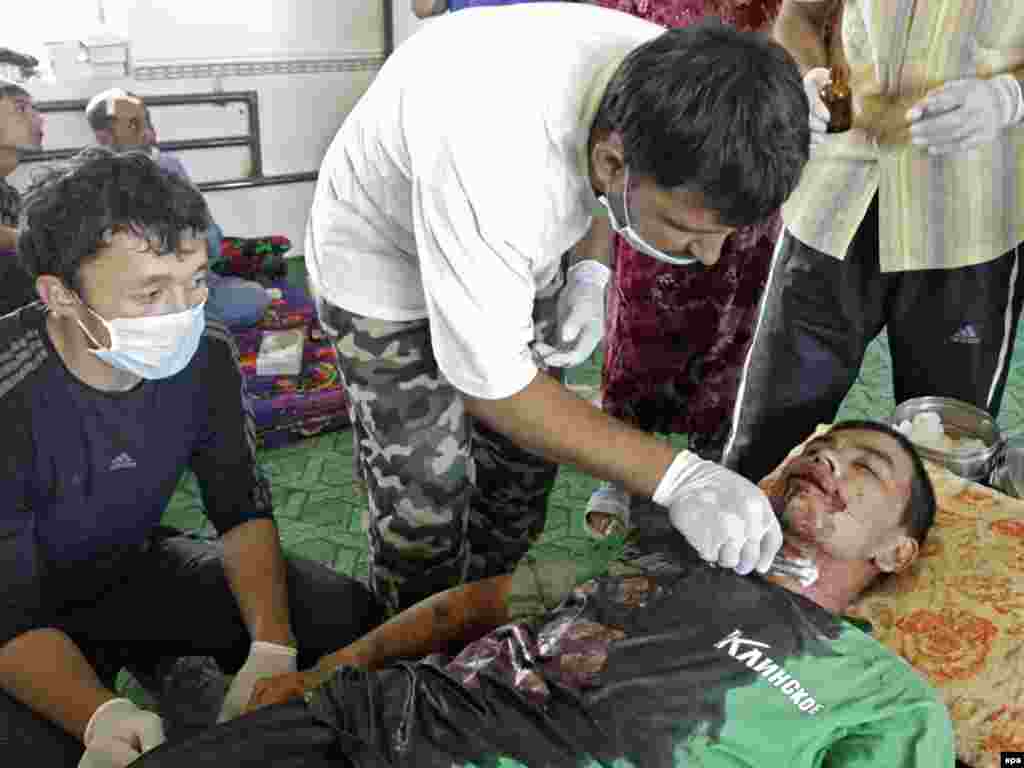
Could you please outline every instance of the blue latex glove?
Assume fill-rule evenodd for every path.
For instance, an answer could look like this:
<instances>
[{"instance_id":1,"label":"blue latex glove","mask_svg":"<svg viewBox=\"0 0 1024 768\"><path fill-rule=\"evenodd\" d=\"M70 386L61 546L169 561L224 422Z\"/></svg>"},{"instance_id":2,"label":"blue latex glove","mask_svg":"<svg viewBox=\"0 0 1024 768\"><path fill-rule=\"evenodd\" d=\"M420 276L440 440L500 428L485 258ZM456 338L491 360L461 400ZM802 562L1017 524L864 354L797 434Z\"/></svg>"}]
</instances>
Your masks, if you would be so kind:
<instances>
[{"instance_id":1,"label":"blue latex glove","mask_svg":"<svg viewBox=\"0 0 1024 768\"><path fill-rule=\"evenodd\" d=\"M936 156L971 148L994 140L1005 129L1020 122L1024 114L1024 102L1019 82L1011 75L1006 74L988 79L969 78L950 82L930 92L906 113L913 144Z\"/></svg>"}]
</instances>

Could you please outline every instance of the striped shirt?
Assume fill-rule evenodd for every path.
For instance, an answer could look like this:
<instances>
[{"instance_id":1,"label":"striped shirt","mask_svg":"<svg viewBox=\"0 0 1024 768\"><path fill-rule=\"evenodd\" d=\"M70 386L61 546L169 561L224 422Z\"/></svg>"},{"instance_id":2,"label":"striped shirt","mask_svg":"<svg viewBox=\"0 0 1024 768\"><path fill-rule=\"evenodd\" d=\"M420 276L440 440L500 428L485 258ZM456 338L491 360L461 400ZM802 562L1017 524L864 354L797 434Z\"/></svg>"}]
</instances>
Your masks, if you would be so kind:
<instances>
[{"instance_id":1,"label":"striped shirt","mask_svg":"<svg viewBox=\"0 0 1024 768\"><path fill-rule=\"evenodd\" d=\"M13 227L17 227L20 208L20 196L17 190L0 177L0 226Z\"/></svg>"},{"instance_id":2,"label":"striped shirt","mask_svg":"<svg viewBox=\"0 0 1024 768\"><path fill-rule=\"evenodd\" d=\"M782 209L789 232L805 244L842 260L876 192L879 199L879 244L882 272L970 266L992 261L1024 241L1024 124L1008 128L994 141L971 149L935 157L911 145L902 115L931 89L953 80L1012 72L1024 66L1024 2L1020 0L846 0L842 31L843 46L850 69L856 116L853 130L829 136L813 153L797 189Z\"/></svg>"}]
</instances>

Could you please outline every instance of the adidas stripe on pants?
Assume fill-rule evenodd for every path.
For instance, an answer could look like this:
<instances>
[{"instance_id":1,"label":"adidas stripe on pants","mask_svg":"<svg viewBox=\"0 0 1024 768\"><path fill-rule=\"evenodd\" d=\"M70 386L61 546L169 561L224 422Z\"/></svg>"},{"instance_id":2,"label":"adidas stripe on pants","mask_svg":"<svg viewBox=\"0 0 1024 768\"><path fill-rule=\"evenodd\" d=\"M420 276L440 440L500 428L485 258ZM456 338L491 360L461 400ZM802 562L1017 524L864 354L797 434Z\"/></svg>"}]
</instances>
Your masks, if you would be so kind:
<instances>
[{"instance_id":1,"label":"adidas stripe on pants","mask_svg":"<svg viewBox=\"0 0 1024 768\"><path fill-rule=\"evenodd\" d=\"M886 327L892 360L894 401L925 395L949 396L968 402L998 416L1024 296L1019 246L987 263L970 267L880 273L878 247L878 201L877 194L843 261L806 246L786 231L778 242L751 347L743 368L730 433L721 463L756 482L775 468L819 423L831 423L857 377L867 345Z\"/></svg>"}]
</instances>

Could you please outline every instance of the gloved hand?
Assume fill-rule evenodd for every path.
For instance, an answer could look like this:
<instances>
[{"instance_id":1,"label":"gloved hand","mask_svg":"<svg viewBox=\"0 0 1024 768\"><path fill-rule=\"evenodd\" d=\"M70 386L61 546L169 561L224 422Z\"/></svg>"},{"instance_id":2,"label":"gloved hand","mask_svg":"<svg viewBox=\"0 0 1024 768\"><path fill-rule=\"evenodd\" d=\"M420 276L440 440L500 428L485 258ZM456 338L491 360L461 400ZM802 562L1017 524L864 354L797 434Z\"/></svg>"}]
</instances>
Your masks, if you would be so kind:
<instances>
[{"instance_id":1,"label":"gloved hand","mask_svg":"<svg viewBox=\"0 0 1024 768\"><path fill-rule=\"evenodd\" d=\"M926 149L930 154L939 155L970 148L993 140L1005 129L1020 122L1024 116L1024 100L1019 82L1011 75L1006 74L987 79L968 78L950 82L930 92L906 113L906 119L911 123L910 132L913 144Z\"/></svg>"},{"instance_id":2,"label":"gloved hand","mask_svg":"<svg viewBox=\"0 0 1024 768\"><path fill-rule=\"evenodd\" d=\"M86 750L77 768L122 768L129 765L144 753L164 743L165 737L161 718L153 713L142 710L127 699L112 699L95 710L86 727L83 740Z\"/></svg>"},{"instance_id":3,"label":"gloved hand","mask_svg":"<svg viewBox=\"0 0 1024 768\"><path fill-rule=\"evenodd\" d=\"M810 105L809 120L808 120L811 133L811 144L812 148L825 141L828 125L831 115L825 103L820 96L820 91L831 82L831 75L828 68L816 67L809 70L803 77L803 85Z\"/></svg>"},{"instance_id":4,"label":"gloved hand","mask_svg":"<svg viewBox=\"0 0 1024 768\"><path fill-rule=\"evenodd\" d=\"M295 672L297 663L297 650L291 647L258 641L252 643L250 653L245 663L235 676L226 696L217 722L221 723L239 716L246 708L258 680L283 674Z\"/></svg>"},{"instance_id":5,"label":"gloved hand","mask_svg":"<svg viewBox=\"0 0 1024 768\"><path fill-rule=\"evenodd\" d=\"M569 368L581 364L589 358L604 335L605 305L605 291L610 275L609 268L595 260L582 260L569 270L566 283L557 302L557 328L558 346L554 347L538 339L532 348L549 367Z\"/></svg>"},{"instance_id":6,"label":"gloved hand","mask_svg":"<svg viewBox=\"0 0 1024 768\"><path fill-rule=\"evenodd\" d=\"M716 463L704 460L689 451L683 451L678 454L659 484L653 497L654 502L668 508L670 520L705 560L746 574L755 568L762 573L767 571L783 542L781 529L769 500L758 487L741 476Z\"/></svg>"}]
</instances>

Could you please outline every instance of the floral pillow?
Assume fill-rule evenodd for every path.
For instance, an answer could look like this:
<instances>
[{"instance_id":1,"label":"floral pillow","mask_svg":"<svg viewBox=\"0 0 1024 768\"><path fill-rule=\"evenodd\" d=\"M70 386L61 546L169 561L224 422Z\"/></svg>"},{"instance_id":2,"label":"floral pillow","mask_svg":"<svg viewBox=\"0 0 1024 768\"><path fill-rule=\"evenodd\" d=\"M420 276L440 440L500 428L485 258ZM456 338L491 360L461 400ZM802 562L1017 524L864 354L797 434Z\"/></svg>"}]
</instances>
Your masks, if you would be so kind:
<instances>
[{"instance_id":1,"label":"floral pillow","mask_svg":"<svg viewBox=\"0 0 1024 768\"><path fill-rule=\"evenodd\" d=\"M1024 502L958 477L941 466L925 462L936 491L938 506L936 519L920 558L913 566L869 591L850 612L871 622L874 636L920 671L938 689L953 719L959 758L974 768L998 768L1001 751L1024 751ZM767 492L778 480L778 469L760 483ZM800 453L801 445L787 459ZM828 429L821 425L815 435Z\"/></svg>"}]
</instances>

